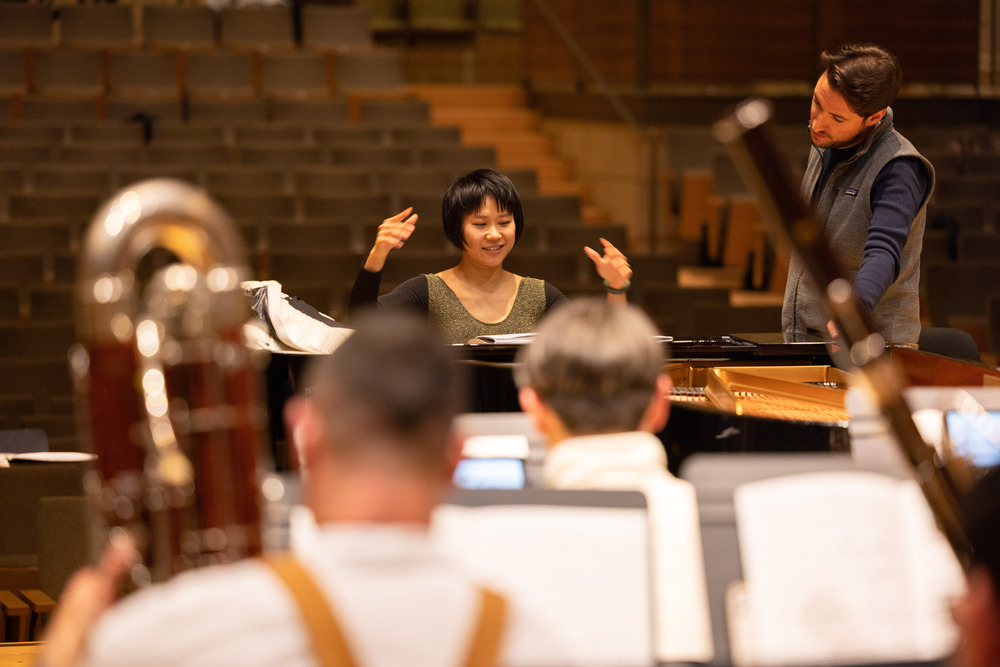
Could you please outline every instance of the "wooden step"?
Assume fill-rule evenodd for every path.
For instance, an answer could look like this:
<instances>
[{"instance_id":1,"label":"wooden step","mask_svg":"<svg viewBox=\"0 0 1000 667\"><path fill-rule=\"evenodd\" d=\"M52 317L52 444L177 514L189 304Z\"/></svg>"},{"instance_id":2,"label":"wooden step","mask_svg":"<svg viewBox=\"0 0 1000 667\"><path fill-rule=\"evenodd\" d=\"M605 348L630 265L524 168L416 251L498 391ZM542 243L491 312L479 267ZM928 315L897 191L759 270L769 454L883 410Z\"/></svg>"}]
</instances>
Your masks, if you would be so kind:
<instances>
[{"instance_id":1,"label":"wooden step","mask_svg":"<svg viewBox=\"0 0 1000 667\"><path fill-rule=\"evenodd\" d=\"M518 86L504 85L479 85L475 86L459 85L416 85L407 87L412 96L428 101L434 106L451 107L501 107L518 108L527 106L527 97L525 91Z\"/></svg>"},{"instance_id":2,"label":"wooden step","mask_svg":"<svg viewBox=\"0 0 1000 667\"><path fill-rule=\"evenodd\" d=\"M463 131L491 131L495 133L503 131L528 131L540 129L541 117L538 112L530 109L522 108L432 107L431 114L432 123L436 125L453 126L461 127Z\"/></svg>"}]
</instances>

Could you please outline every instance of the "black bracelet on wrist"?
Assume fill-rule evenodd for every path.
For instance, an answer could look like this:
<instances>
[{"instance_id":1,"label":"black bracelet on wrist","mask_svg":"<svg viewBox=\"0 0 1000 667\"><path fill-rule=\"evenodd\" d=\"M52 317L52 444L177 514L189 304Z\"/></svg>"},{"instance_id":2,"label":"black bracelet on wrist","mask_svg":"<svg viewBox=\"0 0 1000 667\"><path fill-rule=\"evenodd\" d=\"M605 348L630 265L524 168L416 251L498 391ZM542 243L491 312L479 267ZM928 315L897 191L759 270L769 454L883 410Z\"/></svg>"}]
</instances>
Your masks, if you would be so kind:
<instances>
[{"instance_id":1,"label":"black bracelet on wrist","mask_svg":"<svg viewBox=\"0 0 1000 667\"><path fill-rule=\"evenodd\" d=\"M618 295L627 293L629 289L631 284L630 280L627 280L624 285L620 288L614 288L610 286L609 282L605 278L604 282L604 286L608 294Z\"/></svg>"}]
</instances>

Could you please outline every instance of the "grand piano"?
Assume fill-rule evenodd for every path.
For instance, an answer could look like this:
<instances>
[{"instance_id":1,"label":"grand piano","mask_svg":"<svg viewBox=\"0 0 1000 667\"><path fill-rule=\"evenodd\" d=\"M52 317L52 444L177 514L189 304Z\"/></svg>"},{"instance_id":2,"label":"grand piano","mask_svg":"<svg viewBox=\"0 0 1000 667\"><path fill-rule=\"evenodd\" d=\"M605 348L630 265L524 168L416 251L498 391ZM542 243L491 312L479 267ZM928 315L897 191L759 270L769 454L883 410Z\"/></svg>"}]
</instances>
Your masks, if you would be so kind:
<instances>
[{"instance_id":1,"label":"grand piano","mask_svg":"<svg viewBox=\"0 0 1000 667\"><path fill-rule=\"evenodd\" d=\"M664 344L669 360L664 367L674 380L669 423L659 435L667 451L670 470L676 475L685 459L696 452L849 452L848 416L843 402L849 375L834 366L825 343L782 343L780 334L735 334L702 340L674 340ZM462 362L470 367L473 385L473 412L519 411L512 375L517 345L459 345ZM1000 370L905 347L889 347L890 357L909 386L1000 386Z\"/></svg>"}]
</instances>

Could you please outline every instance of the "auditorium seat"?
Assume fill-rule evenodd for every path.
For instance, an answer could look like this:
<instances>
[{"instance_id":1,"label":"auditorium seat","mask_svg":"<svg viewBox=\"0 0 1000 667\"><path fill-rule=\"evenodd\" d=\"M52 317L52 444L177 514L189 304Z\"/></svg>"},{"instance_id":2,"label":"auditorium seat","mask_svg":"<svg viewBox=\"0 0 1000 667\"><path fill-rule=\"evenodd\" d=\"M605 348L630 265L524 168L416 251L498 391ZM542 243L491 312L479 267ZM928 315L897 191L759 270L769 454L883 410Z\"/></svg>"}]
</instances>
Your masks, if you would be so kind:
<instances>
[{"instance_id":1,"label":"auditorium seat","mask_svg":"<svg viewBox=\"0 0 1000 667\"><path fill-rule=\"evenodd\" d=\"M383 194L369 193L343 192L344 193L306 194L301 196L303 220L312 222L321 221L363 223L375 220L380 221L392 215L389 197Z\"/></svg>"},{"instance_id":2,"label":"auditorium seat","mask_svg":"<svg viewBox=\"0 0 1000 667\"><path fill-rule=\"evenodd\" d=\"M523 12L523 0L478 0L477 26L481 30L507 32L519 32L524 28Z\"/></svg>"},{"instance_id":3,"label":"auditorium seat","mask_svg":"<svg viewBox=\"0 0 1000 667\"><path fill-rule=\"evenodd\" d=\"M404 83L402 57L400 52L388 50L374 50L363 52L341 52L336 55L336 77L337 91L343 95L351 92L401 90Z\"/></svg>"},{"instance_id":4,"label":"auditorium seat","mask_svg":"<svg viewBox=\"0 0 1000 667\"><path fill-rule=\"evenodd\" d=\"M248 189L243 191L212 192L212 196L227 211L238 220L245 221L293 221L299 217L296 199L291 195L280 193L267 193Z\"/></svg>"},{"instance_id":5,"label":"auditorium seat","mask_svg":"<svg viewBox=\"0 0 1000 667\"><path fill-rule=\"evenodd\" d=\"M228 193L246 191L251 191L268 194L288 194L291 190L287 168L268 165L234 165L206 165L203 172L204 184L209 193Z\"/></svg>"},{"instance_id":6,"label":"auditorium seat","mask_svg":"<svg viewBox=\"0 0 1000 667\"><path fill-rule=\"evenodd\" d=\"M339 191L350 192L368 192L373 191L373 170L363 166L319 165L292 165L292 179L294 191L302 195L309 194L320 194Z\"/></svg>"},{"instance_id":7,"label":"auditorium seat","mask_svg":"<svg viewBox=\"0 0 1000 667\"><path fill-rule=\"evenodd\" d=\"M26 95L29 91L25 50L10 50L6 48L0 51L0 95Z\"/></svg>"},{"instance_id":8,"label":"auditorium seat","mask_svg":"<svg viewBox=\"0 0 1000 667\"><path fill-rule=\"evenodd\" d=\"M39 164L30 169L30 189L35 192L68 191L84 192L99 196L103 196L109 194L113 187L111 170L106 167L100 166L52 164Z\"/></svg>"},{"instance_id":9,"label":"auditorium seat","mask_svg":"<svg viewBox=\"0 0 1000 667\"><path fill-rule=\"evenodd\" d=\"M292 50L295 45L292 16L292 10L283 4L272 6L238 6L224 7L219 13L219 33L221 45L231 49L255 49L260 51L279 50Z\"/></svg>"},{"instance_id":10,"label":"auditorium seat","mask_svg":"<svg viewBox=\"0 0 1000 667\"><path fill-rule=\"evenodd\" d=\"M0 359L9 360L23 360L52 357L62 355L63 370L67 370L66 353L76 340L76 333L71 310L58 319L46 319L36 322L32 313L32 320L27 322L8 323L0 326ZM68 383L60 382L60 386L65 387ZM12 389L18 385L11 384ZM71 390L60 393L71 393Z\"/></svg>"},{"instance_id":11,"label":"auditorium seat","mask_svg":"<svg viewBox=\"0 0 1000 667\"><path fill-rule=\"evenodd\" d=\"M345 252L350 251L355 240L354 233L355 225L348 223L316 223L274 222L266 226L268 249L279 252L294 252L298 250L312 249Z\"/></svg>"},{"instance_id":12,"label":"auditorium seat","mask_svg":"<svg viewBox=\"0 0 1000 667\"><path fill-rule=\"evenodd\" d=\"M42 282L45 280L45 266L43 254L36 249L29 251L22 251L0 248L0 284L22 284Z\"/></svg>"},{"instance_id":13,"label":"auditorium seat","mask_svg":"<svg viewBox=\"0 0 1000 667\"><path fill-rule=\"evenodd\" d=\"M490 146L465 146L425 145L416 148L416 163L428 167L448 167L456 177L480 168L495 168L497 164L494 148Z\"/></svg>"},{"instance_id":14,"label":"auditorium seat","mask_svg":"<svg viewBox=\"0 0 1000 667\"><path fill-rule=\"evenodd\" d=\"M282 285L298 283L322 284L332 289L347 284L352 284L364 261L361 255L348 250L296 249L288 251L279 249L271 251L271 274L269 278L279 281Z\"/></svg>"},{"instance_id":15,"label":"auditorium seat","mask_svg":"<svg viewBox=\"0 0 1000 667\"><path fill-rule=\"evenodd\" d=\"M315 127L312 134L316 144L324 147L345 146L363 146L380 147L383 143L385 133L383 128L374 126L368 127L360 127L355 124L345 122L341 124L327 124Z\"/></svg>"},{"instance_id":16,"label":"auditorium seat","mask_svg":"<svg viewBox=\"0 0 1000 667\"><path fill-rule=\"evenodd\" d=\"M390 126L430 126L430 106L428 102L422 100L408 99L363 99L359 106L359 122L363 124L375 124L383 127Z\"/></svg>"},{"instance_id":17,"label":"auditorium seat","mask_svg":"<svg viewBox=\"0 0 1000 667\"><path fill-rule=\"evenodd\" d=\"M429 169L425 167L399 166L401 167L380 167L377 171L377 190L392 196L396 199L410 195L431 194L443 195L454 180L450 171L442 168Z\"/></svg>"},{"instance_id":18,"label":"auditorium seat","mask_svg":"<svg viewBox=\"0 0 1000 667\"><path fill-rule=\"evenodd\" d=\"M181 5L144 3L141 10L144 40L146 47L159 48L169 48L186 50L211 48L217 45L215 18L214 12L205 5Z\"/></svg>"},{"instance_id":19,"label":"auditorium seat","mask_svg":"<svg viewBox=\"0 0 1000 667\"><path fill-rule=\"evenodd\" d=\"M277 122L293 121L315 123L338 123L350 121L350 113L348 101L343 97L336 97L332 99L286 99L280 98L272 100L271 108L273 120Z\"/></svg>"},{"instance_id":20,"label":"auditorium seat","mask_svg":"<svg viewBox=\"0 0 1000 667\"><path fill-rule=\"evenodd\" d=\"M260 59L261 93L266 96L291 98L295 99L324 98L330 97L333 91L333 76L327 55L317 52L300 51L288 53L262 53Z\"/></svg>"},{"instance_id":21,"label":"auditorium seat","mask_svg":"<svg viewBox=\"0 0 1000 667\"><path fill-rule=\"evenodd\" d=\"M369 50L372 46L372 36L369 26L370 14L367 7L359 6L332 6L314 3L308 3L301 6L302 44L304 48L315 50Z\"/></svg>"},{"instance_id":22,"label":"auditorium seat","mask_svg":"<svg viewBox=\"0 0 1000 667\"><path fill-rule=\"evenodd\" d=\"M917 344L920 350L957 359L976 362L980 362L980 352L974 338L968 333L960 329L948 327L922 327L919 336Z\"/></svg>"},{"instance_id":23,"label":"auditorium seat","mask_svg":"<svg viewBox=\"0 0 1000 667\"><path fill-rule=\"evenodd\" d=\"M53 46L54 41L53 9L49 4L13 2L0 2L0 42L9 48Z\"/></svg>"},{"instance_id":24,"label":"auditorium seat","mask_svg":"<svg viewBox=\"0 0 1000 667\"><path fill-rule=\"evenodd\" d=\"M26 319L28 314L27 305L22 299L21 290L14 284L0 284L0 324L16 322L22 319ZM9 417L17 412L7 410L9 403L4 403L0 408L0 414ZM3 229L9 226L0 226L0 239L3 239Z\"/></svg>"},{"instance_id":25,"label":"auditorium seat","mask_svg":"<svg viewBox=\"0 0 1000 667\"><path fill-rule=\"evenodd\" d=\"M35 50L34 55L33 83L35 94L46 96L62 96L85 97L94 99L105 91L102 70L102 57L99 50L81 50L61 48Z\"/></svg>"},{"instance_id":26,"label":"auditorium seat","mask_svg":"<svg viewBox=\"0 0 1000 667\"><path fill-rule=\"evenodd\" d=\"M423 1L410 3L409 8L408 26L411 31L436 35L471 37L475 30L476 25L470 10L470 5L464 0L421 0Z\"/></svg>"},{"instance_id":27,"label":"auditorium seat","mask_svg":"<svg viewBox=\"0 0 1000 667\"><path fill-rule=\"evenodd\" d=\"M153 124L152 131L151 144L163 143L173 145L188 143L212 143L225 144L231 142L229 123L238 121L228 121L224 119L214 119L199 121L176 122L164 119Z\"/></svg>"},{"instance_id":28,"label":"auditorium seat","mask_svg":"<svg viewBox=\"0 0 1000 667\"><path fill-rule=\"evenodd\" d=\"M180 122L184 115L182 99L175 99L135 98L131 97L123 98L112 96L104 101L104 117L106 121L131 121L140 122L144 120L150 123L157 122Z\"/></svg>"},{"instance_id":29,"label":"auditorium seat","mask_svg":"<svg viewBox=\"0 0 1000 667\"><path fill-rule=\"evenodd\" d=\"M188 164L201 166L232 163L233 159L231 148L227 144L212 142L199 142L183 143L160 142L146 146L143 151L146 164Z\"/></svg>"},{"instance_id":30,"label":"auditorium seat","mask_svg":"<svg viewBox=\"0 0 1000 667\"><path fill-rule=\"evenodd\" d=\"M304 146L310 144L310 138L308 129L300 123L286 123L265 122L261 123L238 123L233 125L231 129L234 146L261 144Z\"/></svg>"},{"instance_id":31,"label":"auditorium seat","mask_svg":"<svg viewBox=\"0 0 1000 667\"><path fill-rule=\"evenodd\" d=\"M185 59L185 90L191 97L213 99L254 99L258 92L255 82L253 55L248 52L229 50L195 51L187 53Z\"/></svg>"},{"instance_id":32,"label":"auditorium seat","mask_svg":"<svg viewBox=\"0 0 1000 667\"><path fill-rule=\"evenodd\" d=\"M697 304L714 304L720 306L729 306L729 289L722 287L691 288L674 285L660 284L645 286L641 294L641 301L636 301L656 323L662 334L682 338L697 337L694 323L694 309Z\"/></svg>"},{"instance_id":33,"label":"auditorium seat","mask_svg":"<svg viewBox=\"0 0 1000 667\"><path fill-rule=\"evenodd\" d=\"M54 149L47 140L18 140L13 139L4 141L2 145L3 155L3 164L8 165L14 165L23 166L46 162L52 158Z\"/></svg>"},{"instance_id":34,"label":"auditorium seat","mask_svg":"<svg viewBox=\"0 0 1000 667\"><path fill-rule=\"evenodd\" d=\"M142 162L141 146L135 145L121 145L81 144L63 146L59 148L56 155L59 161L64 164L83 165L94 165L103 166L109 169L115 164L128 164Z\"/></svg>"},{"instance_id":35,"label":"auditorium seat","mask_svg":"<svg viewBox=\"0 0 1000 667\"><path fill-rule=\"evenodd\" d=\"M627 236L627 230L624 225L617 224L607 225L583 225L579 223L555 223L536 226L542 238L543 247L552 250L566 250L583 252L583 247L588 246L603 253L603 248L599 238L605 238L628 257L629 251Z\"/></svg>"},{"instance_id":36,"label":"auditorium seat","mask_svg":"<svg viewBox=\"0 0 1000 667\"><path fill-rule=\"evenodd\" d=\"M18 141L49 145L53 146L61 144L65 137L65 123L61 121L17 122L8 120L0 123L0 142ZM0 162L8 162L5 156Z\"/></svg>"},{"instance_id":37,"label":"auditorium seat","mask_svg":"<svg viewBox=\"0 0 1000 667\"><path fill-rule=\"evenodd\" d=\"M129 4L98 4L88 5L80 4L60 6L58 13L60 43L65 46L77 48L127 48L135 46L137 42L133 21L133 7Z\"/></svg>"},{"instance_id":38,"label":"auditorium seat","mask_svg":"<svg viewBox=\"0 0 1000 667\"><path fill-rule=\"evenodd\" d=\"M410 147L431 146L457 146L461 144L461 132L458 127L450 126L408 126L394 126L389 128L389 139L391 144Z\"/></svg>"},{"instance_id":39,"label":"auditorium seat","mask_svg":"<svg viewBox=\"0 0 1000 667\"><path fill-rule=\"evenodd\" d=\"M201 186L201 177L199 166L188 164L161 164L157 165L141 164L117 166L116 170L116 180L119 188L152 178L172 178L181 180Z\"/></svg>"},{"instance_id":40,"label":"auditorium seat","mask_svg":"<svg viewBox=\"0 0 1000 667\"><path fill-rule=\"evenodd\" d=\"M570 251L550 251L532 250L527 247L514 249L504 262L504 268L517 274L546 280L562 290L567 290L574 285L591 282L592 266L588 267L580 260L585 260L587 264L593 264L582 252Z\"/></svg>"},{"instance_id":41,"label":"auditorium seat","mask_svg":"<svg viewBox=\"0 0 1000 667\"><path fill-rule=\"evenodd\" d=\"M1000 232L994 231L984 231L962 230L958 236L958 262L991 262L995 264L1000 264ZM999 284L996 289L1000 289Z\"/></svg>"},{"instance_id":42,"label":"auditorium seat","mask_svg":"<svg viewBox=\"0 0 1000 667\"><path fill-rule=\"evenodd\" d=\"M544 225L554 223L579 222L582 216L582 208L580 197L576 195L556 195L527 193L521 197L524 211L525 218L533 225Z\"/></svg>"},{"instance_id":43,"label":"auditorium seat","mask_svg":"<svg viewBox=\"0 0 1000 667\"><path fill-rule=\"evenodd\" d=\"M119 123L78 122L67 125L66 144L71 145L138 146L142 144L144 140L143 127L138 123Z\"/></svg>"},{"instance_id":44,"label":"auditorium seat","mask_svg":"<svg viewBox=\"0 0 1000 667\"><path fill-rule=\"evenodd\" d=\"M193 98L188 101L188 119L194 123L213 122L263 122L267 120L269 112L269 105L266 99L258 97L240 99L222 98L215 99L205 98Z\"/></svg>"},{"instance_id":45,"label":"auditorium seat","mask_svg":"<svg viewBox=\"0 0 1000 667\"><path fill-rule=\"evenodd\" d=\"M694 303L693 308L693 332L696 337L703 338L716 337L736 333L781 333L781 305L739 306L716 303Z\"/></svg>"},{"instance_id":46,"label":"auditorium seat","mask_svg":"<svg viewBox=\"0 0 1000 667\"><path fill-rule=\"evenodd\" d=\"M72 226L64 223L62 217L51 221L41 220L12 221L6 224L0 225L0 247L7 251L43 253L47 251L58 251L71 249L75 240L72 235Z\"/></svg>"},{"instance_id":47,"label":"auditorium seat","mask_svg":"<svg viewBox=\"0 0 1000 667\"><path fill-rule=\"evenodd\" d=\"M337 165L364 165L374 167L386 167L410 165L414 164L413 151L405 148L380 146L342 145L335 145L330 150L330 163Z\"/></svg>"},{"instance_id":48,"label":"auditorium seat","mask_svg":"<svg viewBox=\"0 0 1000 667\"><path fill-rule=\"evenodd\" d=\"M404 34L407 27L405 17L405 5L394 0L356 0L355 4L368 10L369 16L368 24L373 34L381 40L395 38Z\"/></svg>"},{"instance_id":49,"label":"auditorium seat","mask_svg":"<svg viewBox=\"0 0 1000 667\"><path fill-rule=\"evenodd\" d=\"M63 284L57 285L33 284L28 289L30 315L32 322L61 322L69 325L69 330L73 329L74 308L76 293L75 286ZM57 327L53 330L59 335L63 335L67 332ZM72 344L72 338L76 333L72 333L68 344ZM68 341L63 340L59 345L64 344ZM49 338L50 343L53 338ZM48 332L44 335L49 336Z\"/></svg>"},{"instance_id":50,"label":"auditorium seat","mask_svg":"<svg viewBox=\"0 0 1000 667\"><path fill-rule=\"evenodd\" d=\"M289 166L297 164L320 164L326 162L326 155L324 150L318 146L258 143L252 144L245 143L236 147L237 159L238 163L250 165L276 165Z\"/></svg>"},{"instance_id":51,"label":"auditorium seat","mask_svg":"<svg viewBox=\"0 0 1000 667\"><path fill-rule=\"evenodd\" d=\"M9 196L9 214L12 219L63 218L67 220L89 219L98 208L100 197L96 195L66 194L54 192L44 193L14 193Z\"/></svg>"},{"instance_id":52,"label":"auditorium seat","mask_svg":"<svg viewBox=\"0 0 1000 667\"><path fill-rule=\"evenodd\" d=\"M22 191L25 185L25 169L17 165L6 163L0 163L0 194L6 195L11 192ZM2 145L2 140L0 140L0 145Z\"/></svg>"},{"instance_id":53,"label":"auditorium seat","mask_svg":"<svg viewBox=\"0 0 1000 667\"><path fill-rule=\"evenodd\" d=\"M989 289L1000 284L1000 262L995 260L987 262L936 262L922 268L926 276L926 281L922 281L926 290L926 316L931 326L944 327L954 326L956 320L971 317L979 317L985 322Z\"/></svg>"},{"instance_id":54,"label":"auditorium seat","mask_svg":"<svg viewBox=\"0 0 1000 667\"><path fill-rule=\"evenodd\" d=\"M175 53L170 51L113 51L108 54L108 95L120 97L172 99L179 99L180 93L179 64Z\"/></svg>"},{"instance_id":55,"label":"auditorium seat","mask_svg":"<svg viewBox=\"0 0 1000 667\"><path fill-rule=\"evenodd\" d=\"M65 122L88 121L98 120L98 109L99 95L82 92L80 97L75 96L63 97L61 93L54 95L29 95L20 100L20 120L29 122L46 121L61 121ZM89 87L85 86L79 90L85 91Z\"/></svg>"}]
</instances>

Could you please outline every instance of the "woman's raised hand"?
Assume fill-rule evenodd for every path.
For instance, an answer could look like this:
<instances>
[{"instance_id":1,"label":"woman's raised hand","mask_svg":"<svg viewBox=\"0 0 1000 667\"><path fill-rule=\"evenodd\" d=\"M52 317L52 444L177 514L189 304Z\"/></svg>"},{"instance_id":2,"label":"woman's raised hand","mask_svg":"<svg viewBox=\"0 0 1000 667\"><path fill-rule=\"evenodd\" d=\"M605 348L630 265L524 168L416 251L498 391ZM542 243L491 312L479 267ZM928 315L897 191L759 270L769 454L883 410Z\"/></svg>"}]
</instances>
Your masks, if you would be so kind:
<instances>
[{"instance_id":1,"label":"woman's raised hand","mask_svg":"<svg viewBox=\"0 0 1000 667\"><path fill-rule=\"evenodd\" d=\"M589 247L584 247L585 254L594 262L598 275L606 281L608 289L623 290L617 294L608 295L625 300L624 292L627 288L633 273L624 254L605 238L599 238L603 248L603 254Z\"/></svg>"},{"instance_id":2,"label":"woman's raised hand","mask_svg":"<svg viewBox=\"0 0 1000 667\"><path fill-rule=\"evenodd\" d=\"M376 272L381 271L384 266L386 258L391 250L402 247L414 230L418 215L412 212L413 208L409 207L399 213L383 221L378 227L375 241L363 268L369 271Z\"/></svg>"}]
</instances>

